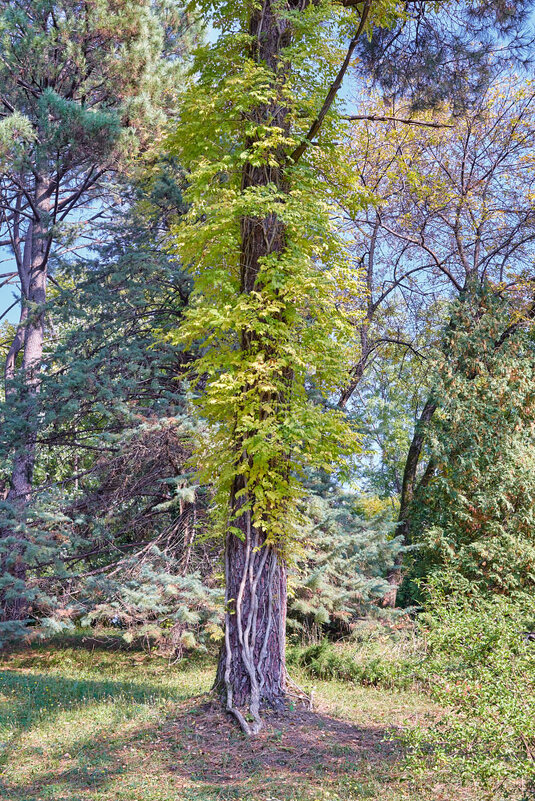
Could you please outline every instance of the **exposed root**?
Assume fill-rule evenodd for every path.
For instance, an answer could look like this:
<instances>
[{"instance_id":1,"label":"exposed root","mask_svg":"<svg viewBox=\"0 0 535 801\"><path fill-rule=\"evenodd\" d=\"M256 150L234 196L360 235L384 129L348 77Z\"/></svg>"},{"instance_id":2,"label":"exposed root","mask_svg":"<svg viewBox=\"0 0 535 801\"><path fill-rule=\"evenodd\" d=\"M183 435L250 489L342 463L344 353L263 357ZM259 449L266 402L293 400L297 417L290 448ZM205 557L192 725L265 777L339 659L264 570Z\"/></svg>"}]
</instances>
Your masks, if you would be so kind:
<instances>
[{"instance_id":1,"label":"exposed root","mask_svg":"<svg viewBox=\"0 0 535 801\"><path fill-rule=\"evenodd\" d=\"M249 711L252 721L246 720L245 715L233 704L233 693L231 681L231 664L234 656L230 640L230 599L228 595L228 580L225 598L226 610L225 641L225 665L224 680L226 691L226 708L237 720L244 733L249 736L257 734L263 726L260 714L260 704L265 681L265 665L273 623L273 581L277 567L277 555L274 549L261 543L257 531L252 527L250 512L246 512L246 551L243 572L233 611L235 615L239 646L239 654L249 678L250 692ZM258 586L269 562L268 593L268 601L262 621L263 635L259 655L257 647L259 604L258 599ZM225 560L226 575L230 573L228 549L226 547ZM250 600L244 613L244 596ZM255 660L255 649L258 656Z\"/></svg>"}]
</instances>

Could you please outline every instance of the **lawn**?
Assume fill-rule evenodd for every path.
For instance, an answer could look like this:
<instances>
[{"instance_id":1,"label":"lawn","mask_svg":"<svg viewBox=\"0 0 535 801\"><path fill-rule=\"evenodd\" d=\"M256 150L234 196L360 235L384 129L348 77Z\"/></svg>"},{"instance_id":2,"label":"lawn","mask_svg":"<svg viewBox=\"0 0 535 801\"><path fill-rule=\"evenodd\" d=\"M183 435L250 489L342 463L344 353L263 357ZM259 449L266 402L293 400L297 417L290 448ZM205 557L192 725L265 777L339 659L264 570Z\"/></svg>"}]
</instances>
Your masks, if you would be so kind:
<instances>
[{"instance_id":1,"label":"lawn","mask_svg":"<svg viewBox=\"0 0 535 801\"><path fill-rule=\"evenodd\" d=\"M215 671L211 662L172 664L142 651L121 649L119 640L80 637L3 655L0 676L0 799L7 801L208 801L243 798L252 801L356 801L362 799L384 799L388 801L445 801L478 800L482 797L467 788L437 784L428 773L416 777L405 767L403 749L394 735L401 728L432 720L441 712L416 690L399 692L334 681L311 681L296 675L298 682L314 693L314 709L295 708L282 717L268 719L260 736L248 741L208 695Z\"/></svg>"}]
</instances>

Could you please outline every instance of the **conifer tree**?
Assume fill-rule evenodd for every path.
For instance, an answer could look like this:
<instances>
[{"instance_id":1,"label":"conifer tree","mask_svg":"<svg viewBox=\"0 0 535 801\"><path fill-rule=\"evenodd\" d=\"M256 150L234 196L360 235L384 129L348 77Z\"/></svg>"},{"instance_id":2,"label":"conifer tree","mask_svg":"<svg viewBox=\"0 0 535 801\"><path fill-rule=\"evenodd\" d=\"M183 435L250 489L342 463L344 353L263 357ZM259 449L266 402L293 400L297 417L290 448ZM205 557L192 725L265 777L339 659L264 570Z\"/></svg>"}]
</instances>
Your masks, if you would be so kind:
<instances>
[{"instance_id":1,"label":"conifer tree","mask_svg":"<svg viewBox=\"0 0 535 801\"><path fill-rule=\"evenodd\" d=\"M153 4L148 0L138 3L77 0L27 0L0 3L0 176L0 221L4 245L11 249L20 283L21 305L20 319L5 364L6 399L9 409L4 425L11 428L13 446L8 498L16 521L22 520L31 497L39 420L39 400L51 258L61 244L72 249L106 205L106 179L118 166L125 155L134 153L163 120L159 100L170 74L164 51L169 39L158 12L169 15L165 3ZM3 526L14 583L4 601L4 617L24 617L25 611L22 589L26 566L12 526Z\"/></svg>"},{"instance_id":2,"label":"conifer tree","mask_svg":"<svg viewBox=\"0 0 535 801\"><path fill-rule=\"evenodd\" d=\"M435 108L445 103L458 114L472 107L485 92L493 80L504 74L507 68L521 69L531 61L533 43L529 21L533 10L533 0L518 0L512 3L507 0L458 0L454 3L414 1L405 3L404 11L391 26L376 28L371 36L360 40L358 48L359 60L355 68L365 80L380 86L388 101L408 100L413 109Z\"/></svg>"},{"instance_id":3,"label":"conifer tree","mask_svg":"<svg viewBox=\"0 0 535 801\"><path fill-rule=\"evenodd\" d=\"M6 594L16 591L26 600L32 630L42 632L70 626L83 616L110 621L113 617L135 635L147 623L155 633L160 619L167 615L167 624L189 585L186 574L196 573L204 556L203 574L212 573L214 562L206 558L207 550L193 548L196 525L203 517L203 491L191 484L187 462L196 432L183 383L178 379L190 354L161 341L161 333L175 325L188 299L191 283L176 261L168 257L158 243L170 216L181 213L181 191L156 163L150 177L132 193L134 208L124 217L115 212L109 231L109 241L84 254L83 262L56 259L46 323L49 327L40 386L39 426L32 503L24 519L14 522L26 567L25 586L13 586L13 576L7 571L0 580ZM0 640L30 632L20 621L0 623ZM10 430L0 429L0 453L10 452ZM2 515L12 513L12 504L0 504ZM189 576L199 603L199 581ZM183 584L183 591L173 596L173 587ZM152 209L151 191L159 204Z\"/></svg>"},{"instance_id":4,"label":"conifer tree","mask_svg":"<svg viewBox=\"0 0 535 801\"><path fill-rule=\"evenodd\" d=\"M412 577L439 573L445 585L468 592L493 593L510 596L533 591L535 584L535 488L533 419L535 398L535 378L533 372L533 340L530 331L531 321L505 297L488 286L456 303L445 336L444 349L435 366L435 398L437 410L425 435L430 452L432 467L430 480L418 490L411 505L411 537L420 546L417 563L413 566Z\"/></svg>"},{"instance_id":5,"label":"conifer tree","mask_svg":"<svg viewBox=\"0 0 535 801\"><path fill-rule=\"evenodd\" d=\"M308 482L308 492L303 530L303 552L298 558L298 571L291 579L292 590L288 607L288 629L305 642L317 641L326 634L334 637L345 636L352 631L358 619L376 609L389 587L386 577L402 547L402 538L395 536L396 524L393 520L393 509L387 506L369 516L364 514L359 494L353 490L341 487L323 471L318 471Z\"/></svg>"}]
</instances>

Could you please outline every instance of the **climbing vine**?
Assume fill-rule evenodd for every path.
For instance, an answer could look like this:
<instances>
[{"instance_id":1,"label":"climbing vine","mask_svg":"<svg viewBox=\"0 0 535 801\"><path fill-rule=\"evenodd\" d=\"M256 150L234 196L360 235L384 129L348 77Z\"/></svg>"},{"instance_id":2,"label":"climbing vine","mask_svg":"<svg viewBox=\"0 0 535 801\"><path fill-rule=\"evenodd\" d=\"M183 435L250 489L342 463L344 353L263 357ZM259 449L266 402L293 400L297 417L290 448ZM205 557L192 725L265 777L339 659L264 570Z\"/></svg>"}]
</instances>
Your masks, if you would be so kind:
<instances>
[{"instance_id":1,"label":"climbing vine","mask_svg":"<svg viewBox=\"0 0 535 801\"><path fill-rule=\"evenodd\" d=\"M358 275L347 267L351 262L327 191L314 171L314 155L293 166L289 157L308 129L340 61L339 32L356 13L325 3L291 12L294 41L280 57L293 67L275 74L251 56L251 36L245 31L254 3L201 4L223 31L216 43L199 51L171 147L188 171L188 217L175 231L175 252L195 278L195 289L185 324L172 336L177 343L202 343L202 353L195 366L196 374L208 380L199 402L203 415L212 425L203 460L204 470L215 484L224 509L236 473L246 475L254 524L264 528L270 539L280 545L287 540L299 487L296 475L305 464L331 468L346 448L355 449L355 439L339 413L309 400L306 388L312 384L326 397L338 386L349 359L357 297L363 294ZM263 258L259 286L247 293L242 291L240 277L241 220L246 217L281 220L285 233L285 251ZM241 188L244 165L278 167L283 156L284 188L272 185ZM291 127L287 133L268 119L259 123L250 116L260 106L275 107L285 104ZM344 126L332 116L323 128L321 147L332 149ZM247 351L239 346L244 330L256 341ZM250 458L237 464L235 454L245 448ZM287 371L292 370L291 393L287 393ZM272 398L284 396L284 402L275 403ZM292 470L286 470L290 453Z\"/></svg>"},{"instance_id":2,"label":"climbing vine","mask_svg":"<svg viewBox=\"0 0 535 801\"><path fill-rule=\"evenodd\" d=\"M308 466L331 470L343 464L344 454L359 449L356 435L330 400L348 370L361 283L337 221L332 195L321 179L315 165L323 152L332 152L344 138L344 124L336 113L336 91L341 79L340 65L354 46L355 35L371 26L371 2L362 2L348 8L329 2L212 3L207 0L200 6L221 32L215 43L199 50L169 147L187 171L189 212L174 232L174 251L194 277L194 293L182 327L171 335L175 344L201 347L193 376L203 384L198 403L209 432L203 444L201 476L215 487L217 524L227 540L227 629L225 661L219 664L227 691L227 705L247 730L231 665L234 655L229 636L230 623L237 624L236 643L247 676L249 708L258 728L258 713L267 671L265 661L275 629L282 629L270 613L275 596L282 598L279 613L285 615L285 577L277 578L277 564L291 558L299 521L296 501L304 494L299 478ZM229 572L239 569L234 591L229 589ZM244 545L232 552L232 537ZM392 3L375 4L383 14ZM339 45L352 35L349 51ZM259 607L268 609L259 623Z\"/></svg>"}]
</instances>

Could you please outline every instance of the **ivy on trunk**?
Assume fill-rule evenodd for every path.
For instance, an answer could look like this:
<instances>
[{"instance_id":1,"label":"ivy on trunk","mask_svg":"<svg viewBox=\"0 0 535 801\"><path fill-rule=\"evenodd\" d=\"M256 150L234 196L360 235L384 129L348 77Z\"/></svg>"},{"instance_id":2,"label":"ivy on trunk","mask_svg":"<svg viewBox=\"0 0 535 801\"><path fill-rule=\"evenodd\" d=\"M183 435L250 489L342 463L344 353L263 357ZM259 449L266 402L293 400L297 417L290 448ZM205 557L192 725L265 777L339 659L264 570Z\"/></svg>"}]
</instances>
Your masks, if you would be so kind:
<instances>
[{"instance_id":1,"label":"ivy on trunk","mask_svg":"<svg viewBox=\"0 0 535 801\"><path fill-rule=\"evenodd\" d=\"M261 726L260 708L283 709L286 699L285 636L287 596L286 566L293 557L300 520L297 501L305 493L298 476L302 466L335 469L343 452L359 449L354 434L346 424L343 413L327 400L347 370L352 328L344 299L363 291L347 270L346 244L332 224L333 203L318 177L310 144L324 126L327 146L340 132L335 116L330 113L357 40L367 24L371 3L364 2L347 9L330 3L315 4L303 0L265 1L256 5L230 3L214 7L214 22L223 32L215 44L200 51L195 68L197 78L185 96L177 132L169 146L189 171L189 214L176 231L176 249L195 277L195 290L182 327L172 338L175 343L201 343L202 352L192 375L203 378L200 410L211 426L199 458L201 479L216 486L215 523L225 542L226 628L215 687L246 733L256 733ZM354 35L345 48L340 48L340 26L351 25ZM324 403L312 402L307 391L313 385ZM312 71L306 53L323 53L324 60L314 58Z\"/></svg>"}]
</instances>

